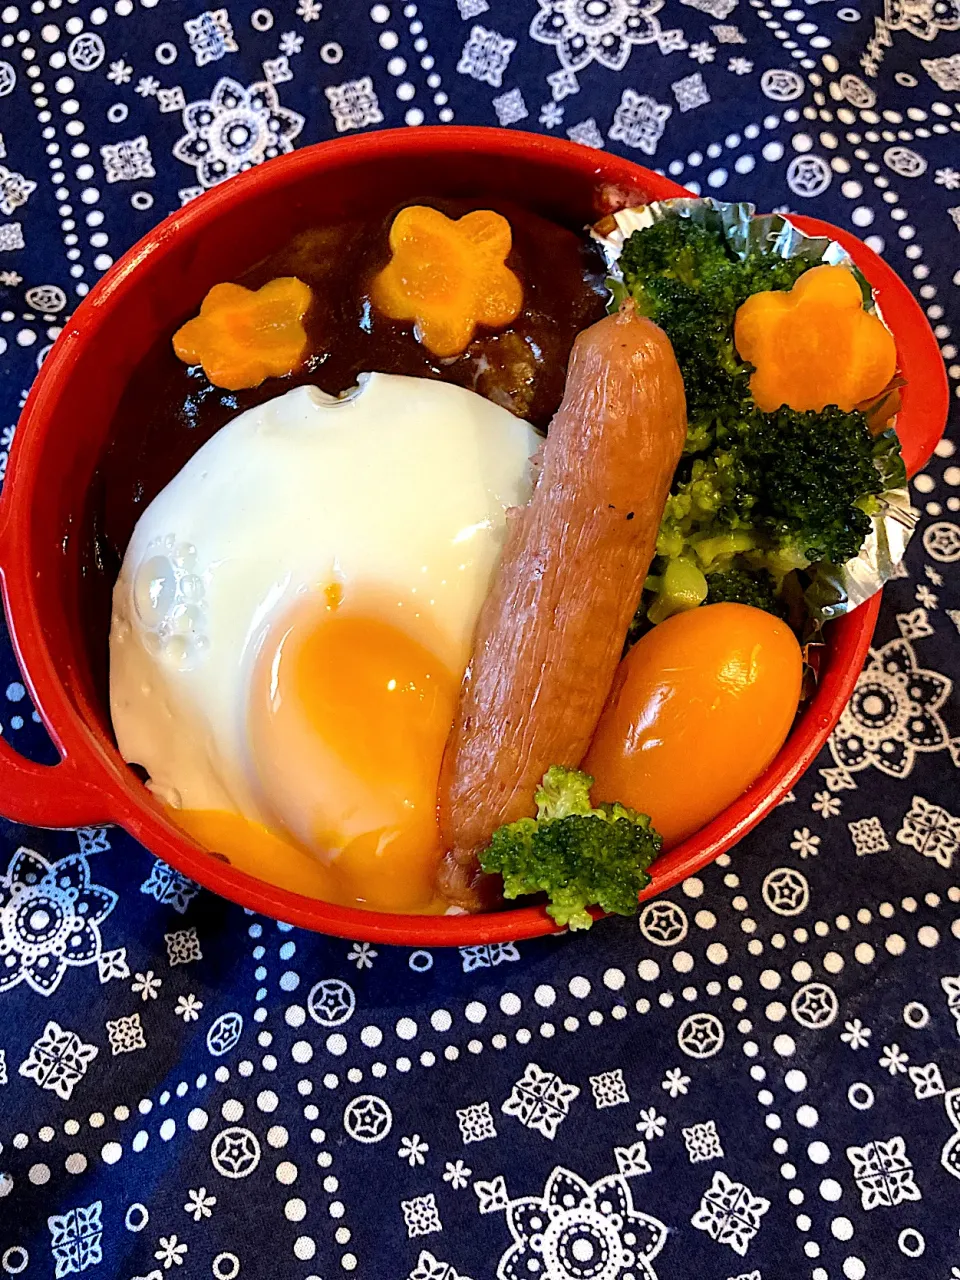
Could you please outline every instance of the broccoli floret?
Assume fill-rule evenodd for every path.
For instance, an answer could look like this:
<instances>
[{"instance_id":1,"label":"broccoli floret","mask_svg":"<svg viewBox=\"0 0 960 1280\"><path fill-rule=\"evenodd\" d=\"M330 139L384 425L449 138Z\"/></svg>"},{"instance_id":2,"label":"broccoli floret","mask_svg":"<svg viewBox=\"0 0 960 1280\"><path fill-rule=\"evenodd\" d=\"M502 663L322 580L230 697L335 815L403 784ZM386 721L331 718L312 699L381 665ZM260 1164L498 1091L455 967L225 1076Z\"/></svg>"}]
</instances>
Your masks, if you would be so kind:
<instances>
[{"instance_id":1,"label":"broccoli floret","mask_svg":"<svg viewBox=\"0 0 960 1280\"><path fill-rule=\"evenodd\" d=\"M594 778L576 770L552 765L535 795L538 817L523 819L499 828L479 858L484 871L502 874L506 899L543 892L551 899L547 911L558 924L574 929L588 929L593 921L587 907L594 905L609 913L629 915L637 911L639 892L650 882L645 870L660 852L661 842L648 817L619 804L591 805L590 792Z\"/></svg>"},{"instance_id":2,"label":"broccoli floret","mask_svg":"<svg viewBox=\"0 0 960 1280\"><path fill-rule=\"evenodd\" d=\"M777 593L777 581L765 570L754 571L734 568L708 577L707 604L726 603L738 603L761 609L785 620L788 614L787 606Z\"/></svg>"},{"instance_id":3,"label":"broccoli floret","mask_svg":"<svg viewBox=\"0 0 960 1280\"><path fill-rule=\"evenodd\" d=\"M673 491L666 502L657 544L657 555L671 557L680 556L685 548L699 549L698 558L703 567L712 568L717 555L747 550L754 545L751 515L757 496L738 449L730 447L732 433L724 431L727 447L715 449L711 454L683 462L674 479ZM721 551L721 544L732 543L728 551Z\"/></svg>"},{"instance_id":4,"label":"broccoli floret","mask_svg":"<svg viewBox=\"0 0 960 1280\"><path fill-rule=\"evenodd\" d=\"M688 461L679 471L665 508L657 545L658 555L674 558L693 549L704 571L726 567L732 555L755 551L776 576L824 559L839 564L857 554L869 529L876 495L882 491L883 480L873 460L874 442L863 414L830 407L820 412L798 411L784 407L772 413L750 412L739 424L718 431L718 443L711 453Z\"/></svg>"},{"instance_id":5,"label":"broccoli floret","mask_svg":"<svg viewBox=\"0 0 960 1280\"><path fill-rule=\"evenodd\" d=\"M738 451L749 487L757 496L752 517L778 547L792 547L809 562L826 560L839 564L857 554L869 530L874 497L883 490L882 478L873 461L874 442L863 414L829 407L821 411L798 412L787 408L756 416L742 435Z\"/></svg>"}]
</instances>

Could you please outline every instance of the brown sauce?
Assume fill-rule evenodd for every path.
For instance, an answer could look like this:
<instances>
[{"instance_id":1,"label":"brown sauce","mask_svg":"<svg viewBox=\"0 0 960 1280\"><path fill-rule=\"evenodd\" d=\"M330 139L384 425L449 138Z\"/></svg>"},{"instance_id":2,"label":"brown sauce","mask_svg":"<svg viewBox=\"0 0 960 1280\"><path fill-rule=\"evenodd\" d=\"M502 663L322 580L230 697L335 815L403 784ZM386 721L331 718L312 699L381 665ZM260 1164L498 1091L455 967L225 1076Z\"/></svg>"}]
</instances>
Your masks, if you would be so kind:
<instances>
[{"instance_id":1,"label":"brown sauce","mask_svg":"<svg viewBox=\"0 0 960 1280\"><path fill-rule=\"evenodd\" d=\"M545 430L561 400L568 357L576 334L605 314L604 270L600 254L581 234L506 202L488 204L509 218L514 244L507 262L523 283L523 310L514 322L499 332L480 331L463 354L440 361L417 341L409 324L393 322L375 312L367 295L369 282L390 256L386 236L396 208L379 211L368 219L306 230L237 280L254 288L277 276L295 275L313 288L314 302L306 320L311 354L302 370L287 378L269 379L256 388L229 393L210 384L200 366L185 366L172 352L172 333L159 340L144 358L121 398L91 494L93 535L85 565L88 636L93 668L106 698L106 640L112 587L135 524L147 506L204 443L234 416L301 384L313 384L334 395L354 385L360 372L377 371L441 379L468 387ZM476 202L422 199L454 217L478 206Z\"/></svg>"}]
</instances>

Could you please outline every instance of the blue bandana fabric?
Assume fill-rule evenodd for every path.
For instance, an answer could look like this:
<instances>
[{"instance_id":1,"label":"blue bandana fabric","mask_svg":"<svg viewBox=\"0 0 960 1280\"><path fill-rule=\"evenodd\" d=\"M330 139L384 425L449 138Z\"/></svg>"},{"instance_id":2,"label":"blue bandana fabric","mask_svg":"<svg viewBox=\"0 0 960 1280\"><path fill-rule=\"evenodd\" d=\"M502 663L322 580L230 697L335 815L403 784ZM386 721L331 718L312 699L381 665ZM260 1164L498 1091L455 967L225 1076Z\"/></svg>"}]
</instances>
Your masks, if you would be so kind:
<instances>
[{"instance_id":1,"label":"blue bandana fabric","mask_svg":"<svg viewBox=\"0 0 960 1280\"><path fill-rule=\"evenodd\" d=\"M628 920L606 920L586 935L448 951L406 950L322 938L247 913L189 883L117 830L41 831L3 824L0 851L0 1270L4 1276L138 1280L329 1280L353 1274L368 1280L881 1280L960 1280L960 705L960 457L948 437L913 485L921 520L902 575L887 588L875 644L854 696L827 748L779 809L732 853ZM20 403L67 315L111 262L163 215L234 174L294 148L359 130L454 121L534 130L622 153L704 193L817 215L862 235L913 288L940 343L955 395L960 182L960 4L951 0L676 0L273 0L202 9L203 0L0 0L0 466L5 468ZM2 734L38 759L50 752L8 652L0 677Z\"/></svg>"}]
</instances>

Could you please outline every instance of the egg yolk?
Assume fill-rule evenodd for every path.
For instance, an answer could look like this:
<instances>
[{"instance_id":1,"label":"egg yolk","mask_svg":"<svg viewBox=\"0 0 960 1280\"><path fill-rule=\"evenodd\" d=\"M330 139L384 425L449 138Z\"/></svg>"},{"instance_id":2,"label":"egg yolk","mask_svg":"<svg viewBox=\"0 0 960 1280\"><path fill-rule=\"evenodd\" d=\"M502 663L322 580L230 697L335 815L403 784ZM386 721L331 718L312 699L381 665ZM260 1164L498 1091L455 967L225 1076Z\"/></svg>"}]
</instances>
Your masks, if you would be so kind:
<instances>
[{"instance_id":1,"label":"egg yolk","mask_svg":"<svg viewBox=\"0 0 960 1280\"><path fill-rule=\"evenodd\" d=\"M345 901L339 891L339 886L328 868L308 852L257 823L253 823L239 814L220 810L177 810L170 813L176 823L205 848L224 855L237 869L284 889L331 902Z\"/></svg>"},{"instance_id":2,"label":"egg yolk","mask_svg":"<svg viewBox=\"0 0 960 1280\"><path fill-rule=\"evenodd\" d=\"M668 848L699 829L734 801L770 765L790 731L798 705L802 672L802 653L790 627L766 612L735 603L701 607L673 616L643 636L622 661L582 768L596 779L592 794L596 800L621 802L650 816Z\"/></svg>"},{"instance_id":3,"label":"egg yolk","mask_svg":"<svg viewBox=\"0 0 960 1280\"><path fill-rule=\"evenodd\" d=\"M435 892L436 872L442 853L436 808L438 774L455 707L458 681L426 646L392 623L339 608L339 596L326 592L326 606L312 602L298 607L268 634L253 667L249 728L250 773L256 778L266 828L229 814L178 814L176 819L204 844L225 854L233 864L269 882L326 900L387 911L434 912L444 909Z\"/></svg>"}]
</instances>

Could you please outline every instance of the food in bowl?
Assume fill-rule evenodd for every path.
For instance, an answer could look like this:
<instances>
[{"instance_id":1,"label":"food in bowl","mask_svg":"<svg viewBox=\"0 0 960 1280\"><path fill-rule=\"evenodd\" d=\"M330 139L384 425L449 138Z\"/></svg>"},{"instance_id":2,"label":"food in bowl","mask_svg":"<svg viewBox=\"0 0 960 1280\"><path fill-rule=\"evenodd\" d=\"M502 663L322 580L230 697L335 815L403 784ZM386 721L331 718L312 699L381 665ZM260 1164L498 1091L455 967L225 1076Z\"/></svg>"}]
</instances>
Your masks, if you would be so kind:
<instances>
[{"instance_id":1,"label":"food in bowl","mask_svg":"<svg viewBox=\"0 0 960 1280\"><path fill-rule=\"evenodd\" d=\"M422 201L365 221L307 231L240 280L223 282L145 359L121 406L107 469L107 538L120 558L111 629L111 707L118 744L177 822L207 848L260 878L329 901L413 914L490 909L506 898L546 893L556 922L584 928L591 910L633 911L655 855L710 820L764 771L790 732L818 623L842 606L843 564L867 551L897 483L895 350L860 276L823 242L803 256L735 242L720 204L690 201L626 214L651 218L614 244L607 224L582 237L520 209ZM845 333L841 379L826 334ZM692 741L700 746L699 772L681 767Z\"/></svg>"}]
</instances>

